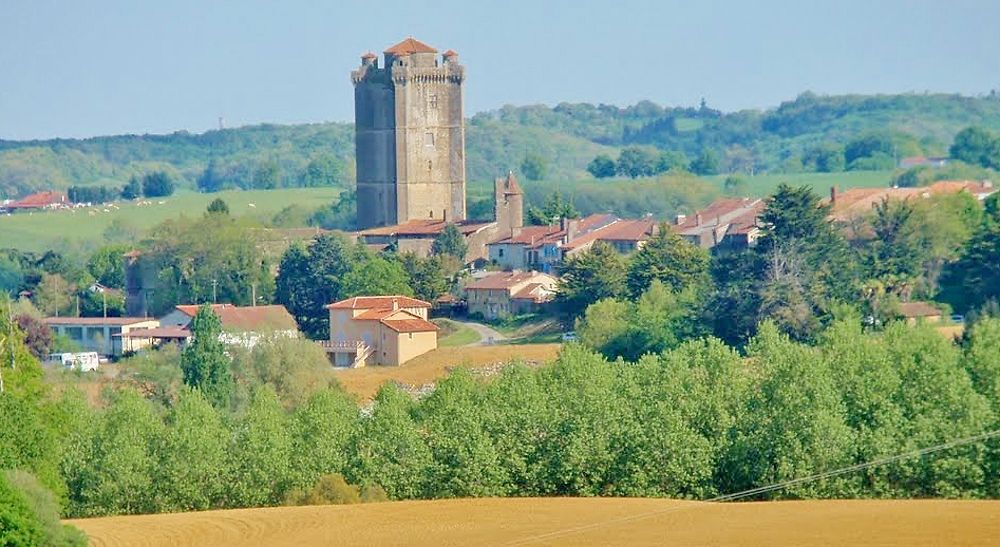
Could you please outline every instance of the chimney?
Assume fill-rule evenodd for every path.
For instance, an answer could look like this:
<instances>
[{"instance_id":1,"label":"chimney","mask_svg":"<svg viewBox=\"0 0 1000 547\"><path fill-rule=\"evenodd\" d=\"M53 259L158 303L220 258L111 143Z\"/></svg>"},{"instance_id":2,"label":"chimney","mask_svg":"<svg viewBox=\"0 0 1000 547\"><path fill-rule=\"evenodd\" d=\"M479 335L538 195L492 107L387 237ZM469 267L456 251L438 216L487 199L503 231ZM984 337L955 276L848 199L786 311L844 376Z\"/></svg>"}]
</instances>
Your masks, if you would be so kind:
<instances>
[{"instance_id":1,"label":"chimney","mask_svg":"<svg viewBox=\"0 0 1000 547\"><path fill-rule=\"evenodd\" d=\"M696 213L696 226L700 226L702 223L703 219L701 213Z\"/></svg>"},{"instance_id":2,"label":"chimney","mask_svg":"<svg viewBox=\"0 0 1000 547\"><path fill-rule=\"evenodd\" d=\"M838 193L837 187L835 186L831 186L830 193L830 200L831 204L836 204L837 197Z\"/></svg>"},{"instance_id":3,"label":"chimney","mask_svg":"<svg viewBox=\"0 0 1000 547\"><path fill-rule=\"evenodd\" d=\"M677 214L675 220L675 224L678 225L682 225L686 220L686 215L684 214Z\"/></svg>"},{"instance_id":4,"label":"chimney","mask_svg":"<svg viewBox=\"0 0 1000 547\"><path fill-rule=\"evenodd\" d=\"M398 311L399 309L399 303L397 298L392 298L392 310L394 311Z\"/></svg>"},{"instance_id":5,"label":"chimney","mask_svg":"<svg viewBox=\"0 0 1000 547\"><path fill-rule=\"evenodd\" d=\"M442 214L443 222L446 224L448 220L447 213L447 209L444 209Z\"/></svg>"},{"instance_id":6,"label":"chimney","mask_svg":"<svg viewBox=\"0 0 1000 547\"><path fill-rule=\"evenodd\" d=\"M560 230L565 232L568 228L568 219L565 217L560 217Z\"/></svg>"},{"instance_id":7,"label":"chimney","mask_svg":"<svg viewBox=\"0 0 1000 547\"><path fill-rule=\"evenodd\" d=\"M569 242L575 239L577 234L579 221L576 219L572 219L567 221L567 238Z\"/></svg>"}]
</instances>

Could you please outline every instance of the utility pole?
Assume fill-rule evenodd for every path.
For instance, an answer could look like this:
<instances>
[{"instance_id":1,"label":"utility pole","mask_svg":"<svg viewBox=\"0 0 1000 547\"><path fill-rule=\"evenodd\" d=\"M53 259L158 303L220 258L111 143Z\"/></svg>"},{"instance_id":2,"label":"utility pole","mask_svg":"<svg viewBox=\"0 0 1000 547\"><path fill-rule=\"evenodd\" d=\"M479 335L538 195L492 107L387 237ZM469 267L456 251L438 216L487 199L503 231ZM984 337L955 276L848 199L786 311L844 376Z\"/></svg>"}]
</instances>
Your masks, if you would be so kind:
<instances>
[{"instance_id":1,"label":"utility pole","mask_svg":"<svg viewBox=\"0 0 1000 547\"><path fill-rule=\"evenodd\" d=\"M217 304L217 279L213 279L212 281L213 291L213 304Z\"/></svg>"},{"instance_id":2,"label":"utility pole","mask_svg":"<svg viewBox=\"0 0 1000 547\"><path fill-rule=\"evenodd\" d=\"M103 316L106 320L107 316L107 308L106 293L107 292L102 290L101 294L102 294L103 312Z\"/></svg>"},{"instance_id":3,"label":"utility pole","mask_svg":"<svg viewBox=\"0 0 1000 547\"><path fill-rule=\"evenodd\" d=\"M252 295L252 306L255 307L257 302L256 295L256 283L254 282L255 283L251 283Z\"/></svg>"}]
</instances>

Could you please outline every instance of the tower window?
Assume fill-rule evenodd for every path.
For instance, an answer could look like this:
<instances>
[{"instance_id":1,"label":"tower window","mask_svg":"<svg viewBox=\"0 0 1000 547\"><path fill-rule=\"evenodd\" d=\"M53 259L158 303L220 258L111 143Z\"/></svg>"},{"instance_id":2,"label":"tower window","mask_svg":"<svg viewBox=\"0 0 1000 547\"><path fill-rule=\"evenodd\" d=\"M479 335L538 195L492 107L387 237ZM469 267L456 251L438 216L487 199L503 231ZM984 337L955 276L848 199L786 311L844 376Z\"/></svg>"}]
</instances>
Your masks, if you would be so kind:
<instances>
[{"instance_id":1,"label":"tower window","mask_svg":"<svg viewBox=\"0 0 1000 547\"><path fill-rule=\"evenodd\" d=\"M434 217L434 211L432 210L430 210L429 213L431 219L435 218Z\"/></svg>"},{"instance_id":2,"label":"tower window","mask_svg":"<svg viewBox=\"0 0 1000 547\"><path fill-rule=\"evenodd\" d=\"M434 108L434 109L438 108L438 96L435 94L430 94L428 97L428 104L430 108Z\"/></svg>"},{"instance_id":3,"label":"tower window","mask_svg":"<svg viewBox=\"0 0 1000 547\"><path fill-rule=\"evenodd\" d=\"M424 135L424 145L428 147L433 147L435 143L434 134L433 132L426 132Z\"/></svg>"}]
</instances>

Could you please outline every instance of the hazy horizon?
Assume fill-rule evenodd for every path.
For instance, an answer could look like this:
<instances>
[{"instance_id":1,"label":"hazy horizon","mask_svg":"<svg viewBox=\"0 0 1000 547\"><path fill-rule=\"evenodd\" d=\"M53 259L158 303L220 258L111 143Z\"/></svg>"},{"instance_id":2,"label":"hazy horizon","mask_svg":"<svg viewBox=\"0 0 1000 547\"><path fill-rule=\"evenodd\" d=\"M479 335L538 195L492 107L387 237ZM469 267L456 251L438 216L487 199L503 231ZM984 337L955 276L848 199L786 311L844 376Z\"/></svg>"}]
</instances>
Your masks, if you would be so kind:
<instances>
[{"instance_id":1,"label":"hazy horizon","mask_svg":"<svg viewBox=\"0 0 1000 547\"><path fill-rule=\"evenodd\" d=\"M264 2L216 3L205 6L192 0L150 5L104 0L83 5L67 2L8 2L0 8L0 61L7 77L0 89L0 138L11 140L84 137L119 134L199 133L216 128L221 115L227 128L265 123L284 124L353 121L353 96L349 75L364 50L379 51L410 35L441 50L457 49L468 73L465 95L467 116L504 106L580 102L626 106L646 99L665 106L696 106L704 96L709 106L725 111L771 108L808 90L823 95L886 93L958 93L975 97L1000 86L1000 34L990 27L1000 14L1000 4L965 0L942 8L938 3L892 1L873 3L851 0L831 5L805 5L773 0L752 6L707 2L697 6L656 2L623 2L593 6L567 2L490 2L466 6L456 2L439 2L427 7L411 2L383 2L371 18L363 6L319 5L303 0L276 5Z\"/></svg>"}]
</instances>

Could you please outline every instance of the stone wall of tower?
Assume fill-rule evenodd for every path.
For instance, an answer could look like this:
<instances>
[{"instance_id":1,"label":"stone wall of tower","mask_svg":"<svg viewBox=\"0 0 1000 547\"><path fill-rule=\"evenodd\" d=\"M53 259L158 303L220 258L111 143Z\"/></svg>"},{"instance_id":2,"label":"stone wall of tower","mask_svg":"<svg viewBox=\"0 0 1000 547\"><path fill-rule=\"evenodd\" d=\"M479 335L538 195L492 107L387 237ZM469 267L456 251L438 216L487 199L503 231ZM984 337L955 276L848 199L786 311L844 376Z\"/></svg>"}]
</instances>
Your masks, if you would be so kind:
<instances>
[{"instance_id":1,"label":"stone wall of tower","mask_svg":"<svg viewBox=\"0 0 1000 547\"><path fill-rule=\"evenodd\" d=\"M396 187L396 134L395 89L386 70L380 69L373 63L356 70L352 75L355 82L355 109L357 196L357 225L362 229L396 223L397 198Z\"/></svg>"},{"instance_id":2,"label":"stone wall of tower","mask_svg":"<svg viewBox=\"0 0 1000 547\"><path fill-rule=\"evenodd\" d=\"M464 69L453 56L440 58L434 53L413 53L399 56L386 53L384 67L379 68L376 61L366 61L351 75L355 83L357 176L358 184L358 222L360 228L402 223L412 219L443 219L457 221L466 219L463 91Z\"/></svg>"}]
</instances>

